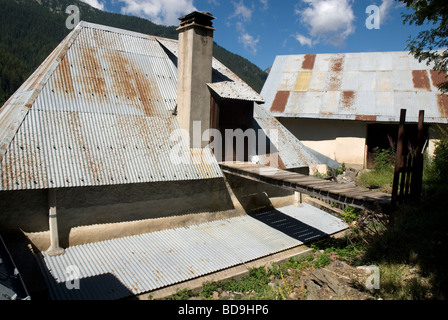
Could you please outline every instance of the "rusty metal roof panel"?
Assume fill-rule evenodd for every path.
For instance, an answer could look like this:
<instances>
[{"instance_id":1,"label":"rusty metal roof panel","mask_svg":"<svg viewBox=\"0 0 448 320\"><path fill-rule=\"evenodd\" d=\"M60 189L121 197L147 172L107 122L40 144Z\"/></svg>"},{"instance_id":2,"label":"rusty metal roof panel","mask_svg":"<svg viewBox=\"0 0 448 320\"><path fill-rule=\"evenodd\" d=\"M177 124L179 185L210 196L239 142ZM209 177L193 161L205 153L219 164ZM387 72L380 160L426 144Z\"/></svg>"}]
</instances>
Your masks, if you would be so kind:
<instances>
[{"instance_id":1,"label":"rusty metal roof panel","mask_svg":"<svg viewBox=\"0 0 448 320\"><path fill-rule=\"evenodd\" d=\"M10 143L37 96L53 70L57 67L59 59L63 56L74 41L80 31L80 27L77 27L64 39L58 47L53 50L53 51L33 73L5 103L0 110L0 163L5 154Z\"/></svg>"},{"instance_id":2,"label":"rusty metal roof panel","mask_svg":"<svg viewBox=\"0 0 448 320\"><path fill-rule=\"evenodd\" d=\"M419 110L424 109L427 122L448 123L448 101L443 97L438 89L437 84L443 81L443 75L439 75L423 62L421 63L407 52L377 52L369 53L327 54L307 55L277 56L261 94L266 100L265 109L271 112L275 117L293 117L373 121L397 122L402 108L408 109L408 121L417 121Z\"/></svg>"},{"instance_id":3,"label":"rusty metal roof panel","mask_svg":"<svg viewBox=\"0 0 448 320\"><path fill-rule=\"evenodd\" d=\"M106 115L99 116L93 113L85 113L42 111L32 109L16 136L2 164L2 190L12 190L105 185L165 181L207 179L223 176L210 149L190 150L179 142L170 141L169 137L178 126L174 119L152 118L138 116ZM188 162L178 164L175 151L182 149L185 153ZM97 134L91 133L93 127Z\"/></svg>"},{"instance_id":4,"label":"rusty metal roof panel","mask_svg":"<svg viewBox=\"0 0 448 320\"><path fill-rule=\"evenodd\" d=\"M91 24L81 23L69 38L71 44L63 43L55 51L55 61L49 60L40 67L24 86L39 79L37 84L32 84L30 88L39 87L39 90L19 91L3 108L0 114L2 142L1 181L0 190L51 188L201 179L222 177L222 173L216 160L209 149L189 150L183 141L169 140L179 127L177 118L171 114L177 103L177 76L175 67L155 38ZM182 150L186 160L180 163L176 153Z\"/></svg>"},{"instance_id":5,"label":"rusty metal roof panel","mask_svg":"<svg viewBox=\"0 0 448 320\"><path fill-rule=\"evenodd\" d=\"M266 101L273 101L277 92L277 89L279 85L284 67L287 62L287 56L277 56L274 61L274 63L271 69L264 85L260 94Z\"/></svg>"}]
</instances>

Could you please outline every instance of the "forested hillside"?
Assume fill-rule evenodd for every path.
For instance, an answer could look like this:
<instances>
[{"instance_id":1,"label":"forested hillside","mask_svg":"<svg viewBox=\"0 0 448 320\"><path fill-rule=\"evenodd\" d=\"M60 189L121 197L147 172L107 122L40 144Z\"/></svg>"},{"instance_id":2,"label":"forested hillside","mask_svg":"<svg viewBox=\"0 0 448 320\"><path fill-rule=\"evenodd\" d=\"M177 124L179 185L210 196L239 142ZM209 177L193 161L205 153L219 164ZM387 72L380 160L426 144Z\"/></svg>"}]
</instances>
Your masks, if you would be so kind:
<instances>
[{"instance_id":1,"label":"forested hillside","mask_svg":"<svg viewBox=\"0 0 448 320\"><path fill-rule=\"evenodd\" d=\"M64 26L68 15L65 12L65 8L70 5L75 5L79 7L81 15L81 20L162 37L177 39L177 33L176 28L157 25L145 19L106 12L93 8L78 0L0 0L0 107L18 88L51 52L63 39L70 31ZM214 56L234 72L256 90L260 92L266 78L267 74L255 65L238 55L232 53L214 43Z\"/></svg>"}]
</instances>

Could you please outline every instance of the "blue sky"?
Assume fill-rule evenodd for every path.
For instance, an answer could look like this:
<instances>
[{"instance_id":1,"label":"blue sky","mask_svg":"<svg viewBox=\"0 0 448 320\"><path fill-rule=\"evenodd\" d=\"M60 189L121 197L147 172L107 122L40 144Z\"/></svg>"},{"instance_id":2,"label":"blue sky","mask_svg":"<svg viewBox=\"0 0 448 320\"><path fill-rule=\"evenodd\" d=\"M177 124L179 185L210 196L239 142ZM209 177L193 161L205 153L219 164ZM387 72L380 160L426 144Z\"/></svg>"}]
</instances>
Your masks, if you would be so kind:
<instances>
[{"instance_id":1,"label":"blue sky","mask_svg":"<svg viewBox=\"0 0 448 320\"><path fill-rule=\"evenodd\" d=\"M211 12L216 18L214 22L215 31L214 40L221 46L234 53L241 55L264 70L271 66L276 55L319 53L398 51L405 50L407 38L412 35L416 35L418 28L402 24L402 14L407 11L401 2L392 0L232 0L90 0L81 0L101 10L143 17L161 25L178 25L178 17L195 10ZM379 29L368 29L365 22L373 12L365 13L368 5L376 5L379 11ZM373 23L378 20L368 20Z\"/></svg>"}]
</instances>

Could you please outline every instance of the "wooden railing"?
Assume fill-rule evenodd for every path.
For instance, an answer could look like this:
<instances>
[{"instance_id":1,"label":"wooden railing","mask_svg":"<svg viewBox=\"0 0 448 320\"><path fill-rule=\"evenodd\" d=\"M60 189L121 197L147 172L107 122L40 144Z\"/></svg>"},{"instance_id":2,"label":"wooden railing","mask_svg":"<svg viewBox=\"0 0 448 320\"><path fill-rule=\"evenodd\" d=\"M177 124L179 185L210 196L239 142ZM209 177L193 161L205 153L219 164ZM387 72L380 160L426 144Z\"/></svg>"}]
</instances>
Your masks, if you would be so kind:
<instances>
[{"instance_id":1,"label":"wooden railing","mask_svg":"<svg viewBox=\"0 0 448 320\"><path fill-rule=\"evenodd\" d=\"M410 151L405 148L406 138L405 126L406 114L406 109L401 109L400 120L396 152L396 156L394 176L391 201L392 205L396 205L400 203L414 203L416 204L420 202L422 190L423 166L423 154L425 150L426 133L424 127L424 111L420 110L419 115L417 141L417 146L415 150Z\"/></svg>"}]
</instances>

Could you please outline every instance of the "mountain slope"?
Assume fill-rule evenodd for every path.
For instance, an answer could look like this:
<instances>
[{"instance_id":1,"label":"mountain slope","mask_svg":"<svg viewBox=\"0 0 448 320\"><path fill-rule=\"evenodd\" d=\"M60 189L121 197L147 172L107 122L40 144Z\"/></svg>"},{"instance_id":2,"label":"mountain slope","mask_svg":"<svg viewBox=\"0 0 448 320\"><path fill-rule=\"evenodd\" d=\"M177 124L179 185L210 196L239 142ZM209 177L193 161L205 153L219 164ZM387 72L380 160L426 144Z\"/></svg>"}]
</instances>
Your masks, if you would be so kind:
<instances>
[{"instance_id":1,"label":"mountain slope","mask_svg":"<svg viewBox=\"0 0 448 320\"><path fill-rule=\"evenodd\" d=\"M65 22L68 16L65 12L65 8L70 5L77 5L81 14L80 19L85 21L152 35L175 39L177 39L176 27L170 27L157 25L148 20L136 17L106 12L96 9L78 0L0 0L0 61L0 107L18 88L51 52L63 39L70 31L65 26ZM260 93L267 76L262 70L243 57L232 53L214 43L214 56Z\"/></svg>"}]
</instances>

